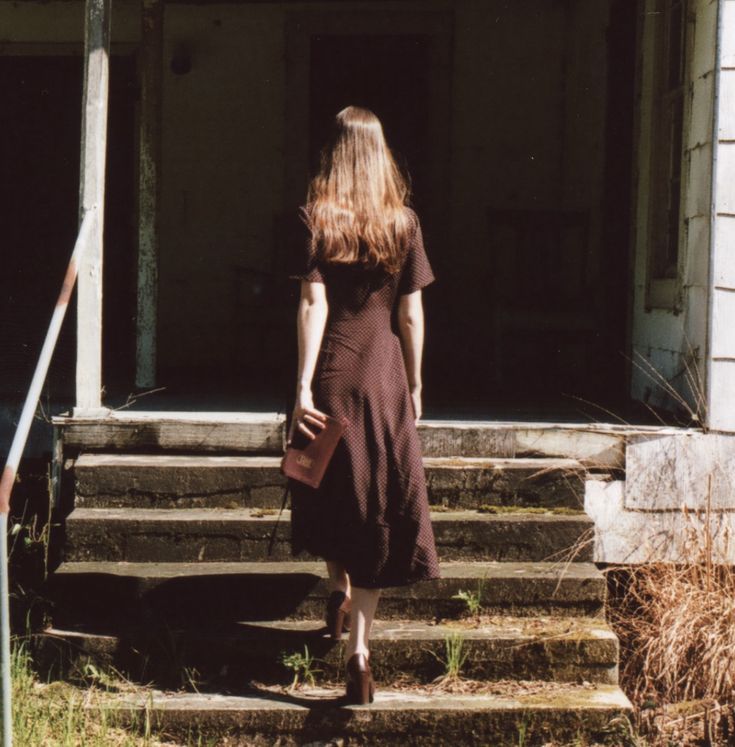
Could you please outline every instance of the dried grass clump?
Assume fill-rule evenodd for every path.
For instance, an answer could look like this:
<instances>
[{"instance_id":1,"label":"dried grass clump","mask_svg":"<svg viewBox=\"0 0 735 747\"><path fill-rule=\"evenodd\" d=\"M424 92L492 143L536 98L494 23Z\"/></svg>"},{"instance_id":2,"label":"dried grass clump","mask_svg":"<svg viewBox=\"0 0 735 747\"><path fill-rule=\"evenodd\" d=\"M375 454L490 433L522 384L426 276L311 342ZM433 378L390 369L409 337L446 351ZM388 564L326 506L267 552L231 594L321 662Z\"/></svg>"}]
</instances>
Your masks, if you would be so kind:
<instances>
[{"instance_id":1,"label":"dried grass clump","mask_svg":"<svg viewBox=\"0 0 735 747\"><path fill-rule=\"evenodd\" d=\"M732 729L735 700L735 567L723 561L727 557L730 538L728 527L721 533L714 531L709 500L705 512L696 512L683 508L686 527L682 556L688 560L677 563L654 562L632 567L617 566L606 569L612 582L608 618L619 637L621 646L621 686L639 710L643 731L670 731L681 719L681 713L672 712L672 704L691 705L688 718L695 714L706 732L714 727L710 719L726 721L725 732Z\"/></svg>"}]
</instances>

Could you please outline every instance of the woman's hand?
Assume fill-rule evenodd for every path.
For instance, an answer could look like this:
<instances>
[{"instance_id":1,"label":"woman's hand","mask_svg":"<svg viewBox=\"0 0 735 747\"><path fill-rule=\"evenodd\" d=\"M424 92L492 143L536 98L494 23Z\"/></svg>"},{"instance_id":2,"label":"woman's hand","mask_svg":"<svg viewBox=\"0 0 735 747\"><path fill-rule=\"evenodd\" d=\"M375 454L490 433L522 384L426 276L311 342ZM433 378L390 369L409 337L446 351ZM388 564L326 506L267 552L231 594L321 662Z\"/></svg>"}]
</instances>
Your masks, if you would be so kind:
<instances>
[{"instance_id":1,"label":"woman's hand","mask_svg":"<svg viewBox=\"0 0 735 747\"><path fill-rule=\"evenodd\" d=\"M297 396L296 402L293 411L291 423L287 439L287 444L290 444L296 427L311 439L315 438L317 434L307 427L307 423L317 426L319 429L323 428L326 422L326 414L314 407L312 393L309 391L305 391Z\"/></svg>"},{"instance_id":2,"label":"woman's hand","mask_svg":"<svg viewBox=\"0 0 735 747\"><path fill-rule=\"evenodd\" d=\"M422 412L422 390L421 386L416 387L410 387L410 393L415 415L415 425L418 425Z\"/></svg>"}]
</instances>

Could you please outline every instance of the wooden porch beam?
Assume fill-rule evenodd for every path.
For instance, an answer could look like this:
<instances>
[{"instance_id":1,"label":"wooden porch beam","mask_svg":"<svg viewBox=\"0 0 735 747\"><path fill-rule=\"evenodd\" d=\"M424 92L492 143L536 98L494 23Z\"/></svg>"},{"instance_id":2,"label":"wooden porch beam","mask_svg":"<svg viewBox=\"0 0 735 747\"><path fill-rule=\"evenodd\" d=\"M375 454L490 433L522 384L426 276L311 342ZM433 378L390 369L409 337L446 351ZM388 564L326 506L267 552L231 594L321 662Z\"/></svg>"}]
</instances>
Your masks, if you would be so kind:
<instances>
[{"instance_id":1,"label":"wooden porch beam","mask_svg":"<svg viewBox=\"0 0 735 747\"><path fill-rule=\"evenodd\" d=\"M85 0L85 47L82 114L80 180L80 227L84 214L92 210L95 219L89 246L81 261L78 274L77 307L76 407L73 414L84 413L105 412L101 402L102 380L102 275L107 118L108 109L111 0Z\"/></svg>"},{"instance_id":2,"label":"wooden porch beam","mask_svg":"<svg viewBox=\"0 0 735 747\"><path fill-rule=\"evenodd\" d=\"M136 342L136 387L153 387L156 382L157 347L156 330L157 322L160 189L163 42L164 0L142 0L141 15L140 75L141 79L139 150L138 264Z\"/></svg>"}]
</instances>

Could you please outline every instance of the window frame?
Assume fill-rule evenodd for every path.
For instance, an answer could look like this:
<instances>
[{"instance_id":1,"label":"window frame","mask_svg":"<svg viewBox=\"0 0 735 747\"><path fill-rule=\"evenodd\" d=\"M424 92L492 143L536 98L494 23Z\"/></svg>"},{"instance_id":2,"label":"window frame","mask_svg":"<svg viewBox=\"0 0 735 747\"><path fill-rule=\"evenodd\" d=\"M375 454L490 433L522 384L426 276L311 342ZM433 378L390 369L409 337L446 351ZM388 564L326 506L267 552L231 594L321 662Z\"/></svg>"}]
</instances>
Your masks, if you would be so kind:
<instances>
[{"instance_id":1,"label":"window frame","mask_svg":"<svg viewBox=\"0 0 735 747\"><path fill-rule=\"evenodd\" d=\"M685 129L688 113L687 88L690 38L689 23L689 0L653 0L654 11L649 17L653 19L653 56L650 168L647 232L647 264L646 307L677 310L681 277L682 245L685 239L684 201ZM672 23L677 10L680 15L678 38L672 35Z\"/></svg>"}]
</instances>

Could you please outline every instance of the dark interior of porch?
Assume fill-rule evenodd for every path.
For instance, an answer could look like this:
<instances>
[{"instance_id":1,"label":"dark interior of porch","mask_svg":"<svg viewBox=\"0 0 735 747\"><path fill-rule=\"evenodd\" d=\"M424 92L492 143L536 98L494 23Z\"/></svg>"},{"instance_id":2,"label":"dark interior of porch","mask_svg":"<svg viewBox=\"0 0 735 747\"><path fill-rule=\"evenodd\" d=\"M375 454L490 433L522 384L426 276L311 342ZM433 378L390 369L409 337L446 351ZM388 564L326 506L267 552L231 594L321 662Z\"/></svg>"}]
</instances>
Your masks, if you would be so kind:
<instances>
[{"instance_id":1,"label":"dark interior of porch","mask_svg":"<svg viewBox=\"0 0 735 747\"><path fill-rule=\"evenodd\" d=\"M413 198L437 281L425 290L424 418L540 419L650 422L650 412L629 400L628 324L631 277L631 177L636 45L635 3L623 1L553 4L530 0L521 4L493 3L489 12L465 12L407 13L370 20L347 4L311 12L300 2L297 18L263 17L283 26L285 68L276 70L273 56L230 52L250 72L227 71L226 36L222 35L220 60L213 40L207 58L192 41L190 69L183 73L171 57L185 20L175 22L177 4L169 4L173 30L165 41L163 148L156 385L142 388L136 384L138 64L134 50L112 54L104 264L103 403L110 407L159 410L282 410L289 405L296 372L295 314L299 287L283 275L289 252L287 222L304 194L331 116L348 103L370 107L381 117L389 144L412 178ZM13 115L3 149L2 198L9 217L5 226L13 291L2 316L6 394L20 397L27 386L76 232L80 117L81 55L0 56L0 90ZM52 401L73 402L75 369L75 317L72 303L46 388ZM203 18L185 21L219 34L229 21L206 6L200 6ZM279 88L280 119L271 119L262 102ZM246 132L237 128L248 116L255 124Z\"/></svg>"}]
</instances>

